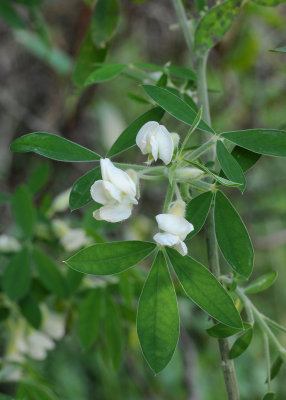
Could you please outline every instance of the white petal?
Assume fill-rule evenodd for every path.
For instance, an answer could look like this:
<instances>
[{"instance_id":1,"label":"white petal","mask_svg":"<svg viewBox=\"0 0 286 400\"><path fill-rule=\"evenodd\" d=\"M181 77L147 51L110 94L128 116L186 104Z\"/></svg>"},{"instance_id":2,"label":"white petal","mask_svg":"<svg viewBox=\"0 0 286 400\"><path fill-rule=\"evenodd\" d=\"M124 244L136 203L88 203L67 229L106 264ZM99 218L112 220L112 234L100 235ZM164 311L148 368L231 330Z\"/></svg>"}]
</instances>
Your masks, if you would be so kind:
<instances>
[{"instance_id":1,"label":"white petal","mask_svg":"<svg viewBox=\"0 0 286 400\"><path fill-rule=\"evenodd\" d=\"M110 200L107 198L106 193L103 186L103 182L102 180L98 180L91 186L90 191L91 196L94 201L99 203L102 204L107 204Z\"/></svg>"},{"instance_id":2,"label":"white petal","mask_svg":"<svg viewBox=\"0 0 286 400\"><path fill-rule=\"evenodd\" d=\"M168 233L156 233L153 238L158 244L163 245L170 246L174 246L179 240L178 236L173 235Z\"/></svg>"},{"instance_id":3,"label":"white petal","mask_svg":"<svg viewBox=\"0 0 286 400\"><path fill-rule=\"evenodd\" d=\"M136 194L136 186L132 179L131 179L127 173L116 167L113 164L109 159L101 159L100 161L101 167L102 177L104 181L109 181L121 191L131 196L135 196Z\"/></svg>"},{"instance_id":4,"label":"white petal","mask_svg":"<svg viewBox=\"0 0 286 400\"><path fill-rule=\"evenodd\" d=\"M145 154L147 153L146 144L147 146L147 141L150 136L151 135L155 134L156 131L159 125L159 123L155 121L149 121L142 126L138 133L136 137L136 143L138 147L139 147L143 154Z\"/></svg>"},{"instance_id":5,"label":"white petal","mask_svg":"<svg viewBox=\"0 0 286 400\"><path fill-rule=\"evenodd\" d=\"M121 204L110 205L106 205L97 210L93 213L94 218L98 219L99 220L105 220L113 223L121 221L126 219L130 217L132 210L132 204L125 204L119 203Z\"/></svg>"},{"instance_id":6,"label":"white petal","mask_svg":"<svg viewBox=\"0 0 286 400\"><path fill-rule=\"evenodd\" d=\"M172 214L160 214L156 216L156 218L159 228L165 231L174 235L178 235L183 241L187 234L189 233L194 229L193 225L188 222L184 217L177 216Z\"/></svg>"},{"instance_id":7,"label":"white petal","mask_svg":"<svg viewBox=\"0 0 286 400\"><path fill-rule=\"evenodd\" d=\"M158 144L159 152L159 157L165 164L169 164L172 158L174 149L174 143L172 139L171 135L164 125L160 125L158 130L156 132L156 140Z\"/></svg>"},{"instance_id":8,"label":"white petal","mask_svg":"<svg viewBox=\"0 0 286 400\"><path fill-rule=\"evenodd\" d=\"M103 181L103 187L106 197L110 199L111 200L115 200L119 202L122 200L121 194L117 187L116 187L111 183L107 181Z\"/></svg>"},{"instance_id":9,"label":"white petal","mask_svg":"<svg viewBox=\"0 0 286 400\"><path fill-rule=\"evenodd\" d=\"M155 161L157 161L159 149L159 146L155 136L153 134L150 138L150 143L152 155Z\"/></svg>"},{"instance_id":10,"label":"white petal","mask_svg":"<svg viewBox=\"0 0 286 400\"><path fill-rule=\"evenodd\" d=\"M187 255L188 250L186 244L182 241L180 241L174 245L174 247L180 254L184 256Z\"/></svg>"}]
</instances>

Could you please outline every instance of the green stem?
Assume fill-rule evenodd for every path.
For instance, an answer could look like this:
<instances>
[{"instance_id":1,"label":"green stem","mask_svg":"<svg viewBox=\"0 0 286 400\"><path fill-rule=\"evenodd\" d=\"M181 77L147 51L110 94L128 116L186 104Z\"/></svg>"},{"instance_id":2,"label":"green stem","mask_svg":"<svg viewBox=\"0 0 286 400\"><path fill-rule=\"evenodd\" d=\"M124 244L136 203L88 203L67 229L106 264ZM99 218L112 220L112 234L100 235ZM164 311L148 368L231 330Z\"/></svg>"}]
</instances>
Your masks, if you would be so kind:
<instances>
[{"instance_id":1,"label":"green stem","mask_svg":"<svg viewBox=\"0 0 286 400\"><path fill-rule=\"evenodd\" d=\"M168 186L167 192L163 209L163 213L167 213L169 205L171 202L173 197L175 186L175 184L171 185L170 183Z\"/></svg>"},{"instance_id":2,"label":"green stem","mask_svg":"<svg viewBox=\"0 0 286 400\"><path fill-rule=\"evenodd\" d=\"M188 159L192 161L196 160L196 159L212 147L217 141L217 137L215 136L211 138L206 142L204 143L199 147L192 152L191 151L190 156Z\"/></svg>"},{"instance_id":3,"label":"green stem","mask_svg":"<svg viewBox=\"0 0 286 400\"><path fill-rule=\"evenodd\" d=\"M270 359L269 342L268 337L266 333L264 333L264 342L265 352L267 371L267 376L268 392L272 391L271 390L271 368Z\"/></svg>"},{"instance_id":4,"label":"green stem","mask_svg":"<svg viewBox=\"0 0 286 400\"><path fill-rule=\"evenodd\" d=\"M180 25L183 31L184 36L186 43L188 47L192 62L193 64L193 42L191 33L189 25L182 2L181 0L172 0Z\"/></svg>"},{"instance_id":5,"label":"green stem","mask_svg":"<svg viewBox=\"0 0 286 400\"><path fill-rule=\"evenodd\" d=\"M264 320L277 329L285 333L286 333L286 328L275 321L271 319L263 314L261 314Z\"/></svg>"},{"instance_id":6,"label":"green stem","mask_svg":"<svg viewBox=\"0 0 286 400\"><path fill-rule=\"evenodd\" d=\"M276 348L285 362L286 362L286 350L280 343L267 324L264 319L264 315L260 313L254 305L245 294L243 290L237 286L236 291L237 294L243 302L246 307L246 305L251 308L254 316L259 326L263 333L267 335L269 339Z\"/></svg>"},{"instance_id":7,"label":"green stem","mask_svg":"<svg viewBox=\"0 0 286 400\"><path fill-rule=\"evenodd\" d=\"M222 362L222 366L226 388L229 400L239 400L240 396L239 391L233 359L232 361L228 358L230 347L228 339L218 339L219 346ZM218 278L220 277L220 266L215 232L213 210L213 206L207 220L205 229L206 235L208 259L210 268L214 275ZM207 124L211 125L211 121L209 107L209 101L208 96L206 76L207 54L199 57L197 61L198 87L198 95L199 103L203 108L203 118ZM210 146L213 150L210 155L210 159L214 162L216 158L215 147L211 145Z\"/></svg>"}]
</instances>

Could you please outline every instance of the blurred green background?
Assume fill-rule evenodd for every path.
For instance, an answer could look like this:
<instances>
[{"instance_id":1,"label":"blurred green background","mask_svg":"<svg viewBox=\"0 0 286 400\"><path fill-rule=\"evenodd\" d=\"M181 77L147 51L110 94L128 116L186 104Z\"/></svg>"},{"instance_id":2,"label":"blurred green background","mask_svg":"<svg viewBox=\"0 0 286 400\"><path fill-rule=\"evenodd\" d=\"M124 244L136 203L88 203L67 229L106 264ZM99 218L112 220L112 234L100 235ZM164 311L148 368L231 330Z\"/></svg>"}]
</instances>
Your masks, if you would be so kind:
<instances>
[{"instance_id":1,"label":"blurred green background","mask_svg":"<svg viewBox=\"0 0 286 400\"><path fill-rule=\"evenodd\" d=\"M138 81L122 76L104 84L91 86L85 90L76 88L71 79L72 69L92 16L92 9L88 2L77 0L45 0L41 6L30 9L19 2L15 7L26 29L19 30L15 22L0 20L0 165L1 193L11 194L19 183L26 182L33 170L44 161L34 154L14 154L9 151L9 144L17 137L33 131L58 133L103 155L127 125L148 109L148 105L134 100L134 94L144 96ZM124 279L107 282L108 291L117 298L126 297L119 301L122 325L123 355L120 370L114 370L106 354L107 349L101 334L90 351L84 353L78 342L75 322L44 361L30 360L30 364L51 386L60 400L137 400L186 400L225 400L226 396L216 340L208 336L204 329L210 325L206 315L198 309L181 292L180 307L182 332L178 348L169 366L155 377L143 359L136 335L135 321L136 305L147 270L145 263L138 271L124 273ZM268 51L285 44L286 30L286 4L281 4L275 8L263 7L247 1L226 36L210 53L208 73L212 121L216 131L223 131L255 127L286 128L286 55ZM267 315L286 326L286 270L286 171L284 159L262 157L257 164L247 175L247 188L243 196L237 190L227 190L236 208L240 212L252 238L256 254L253 278L271 270L278 271L278 278L274 286L262 294L252 295L254 303ZM164 0L135 1L123 0L121 4L120 21L116 34L110 44L107 61L128 63L140 61L163 65L170 61L177 65L188 66L190 60L171 2ZM142 184L142 197L133 219L107 229L105 224L97 225L90 218L90 207L71 213L67 211L59 215L74 227L82 227L96 239L97 233L109 238L137 238L150 239L156 228L153 217L161 209L165 189L157 184ZM235 361L242 400L259 400L265 392L266 367L261 333L255 328L255 337L249 349ZM48 206L56 195L71 187L75 180L92 167L85 164L50 162L51 174L45 187L36 195L36 203L39 208ZM203 231L189 242L189 254L206 264L206 252ZM1 232L13 231L12 213L8 203L2 202L0 206L1 220ZM286 399L285 366L273 383L279 400ZM163 121L170 131L186 134L186 127L169 116L165 116ZM119 157L120 162L144 161L138 149L132 149ZM1 382L0 391L12 395L15 387L13 383ZM55 243L51 246L54 258L63 260L63 251ZM194 12L192 2L186 2L188 13ZM70 307L82 296L81 292L75 295ZM285 335L278 334L280 341L286 345ZM46 45L52 50L47 54Z\"/></svg>"}]
</instances>

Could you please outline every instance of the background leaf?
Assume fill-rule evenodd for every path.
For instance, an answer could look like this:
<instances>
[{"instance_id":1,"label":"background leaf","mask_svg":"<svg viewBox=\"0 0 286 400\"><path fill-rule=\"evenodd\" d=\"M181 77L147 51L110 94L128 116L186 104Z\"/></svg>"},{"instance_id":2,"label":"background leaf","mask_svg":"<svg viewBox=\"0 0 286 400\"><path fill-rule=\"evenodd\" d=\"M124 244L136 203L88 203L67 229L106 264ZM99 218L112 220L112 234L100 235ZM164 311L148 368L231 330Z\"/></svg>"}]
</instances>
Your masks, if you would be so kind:
<instances>
[{"instance_id":1,"label":"background leaf","mask_svg":"<svg viewBox=\"0 0 286 400\"><path fill-rule=\"evenodd\" d=\"M253 267L254 255L252 244L248 233L239 215L225 195L219 191L216 193L215 202L214 216L216 236L219 247L225 259L234 270L243 276L247 278L250 276Z\"/></svg>"},{"instance_id":2,"label":"background leaf","mask_svg":"<svg viewBox=\"0 0 286 400\"><path fill-rule=\"evenodd\" d=\"M250 130L245 130L228 132L222 133L222 137L223 137L234 143L251 151L261 154L284 157L286 157L286 131L282 130L270 129L248 129Z\"/></svg>"},{"instance_id":3,"label":"background leaf","mask_svg":"<svg viewBox=\"0 0 286 400\"><path fill-rule=\"evenodd\" d=\"M29 255L28 250L24 248L23 250L13 256L4 273L2 285L4 290L9 297L13 301L18 300L22 298L26 295L29 290L31 282L30 258Z\"/></svg>"},{"instance_id":4,"label":"background leaf","mask_svg":"<svg viewBox=\"0 0 286 400\"><path fill-rule=\"evenodd\" d=\"M110 40L114 34L118 23L119 17L119 13L120 9L118 0L98 0L95 7L92 24L92 36L93 40L98 47L102 47L106 45Z\"/></svg>"},{"instance_id":5,"label":"background leaf","mask_svg":"<svg viewBox=\"0 0 286 400\"><path fill-rule=\"evenodd\" d=\"M118 76L125 69L127 65L126 64L114 63L115 64L110 63L106 63L104 64L103 64L98 68L93 71L88 77L85 82L86 86L94 83L98 83L111 80Z\"/></svg>"},{"instance_id":6,"label":"background leaf","mask_svg":"<svg viewBox=\"0 0 286 400\"><path fill-rule=\"evenodd\" d=\"M166 89L151 85L142 85L145 92L160 106L170 114L179 120L184 122L189 125L192 125L195 119L197 112L181 99ZM214 133L213 129L206 124L202 119L197 129L199 129L213 134Z\"/></svg>"},{"instance_id":7,"label":"background leaf","mask_svg":"<svg viewBox=\"0 0 286 400\"><path fill-rule=\"evenodd\" d=\"M119 311L117 306L111 297L107 295L105 305L105 314L106 316L104 320L104 338L114 367L117 371L121 363L122 353L122 338L121 323L120 318Z\"/></svg>"},{"instance_id":8,"label":"background leaf","mask_svg":"<svg viewBox=\"0 0 286 400\"><path fill-rule=\"evenodd\" d=\"M49 179L51 174L51 168L49 163L48 162L44 162L40 164L35 168L34 168L28 179L28 180L27 184L30 190L34 195L36 194L45 186Z\"/></svg>"},{"instance_id":9,"label":"background leaf","mask_svg":"<svg viewBox=\"0 0 286 400\"><path fill-rule=\"evenodd\" d=\"M30 238L33 234L34 228L36 220L36 211L34 207L32 197L30 192L26 185L20 185L18 187L13 195L12 201L12 205L15 221L19 228L23 236Z\"/></svg>"},{"instance_id":10,"label":"background leaf","mask_svg":"<svg viewBox=\"0 0 286 400\"><path fill-rule=\"evenodd\" d=\"M40 249L35 248L33 254L40 281L42 282L43 286L51 292L62 298L66 298L68 295L68 290L64 278L60 272L58 267L51 258L49 258L46 254L39 250Z\"/></svg>"},{"instance_id":11,"label":"background leaf","mask_svg":"<svg viewBox=\"0 0 286 400\"><path fill-rule=\"evenodd\" d=\"M140 129L146 122L151 121L155 121L160 122L164 114L164 110L159 107L155 107L145 113L132 122L121 134L118 138L113 144L105 157L111 157L120 153L130 148L136 144L136 138L137 134Z\"/></svg>"},{"instance_id":12,"label":"background leaf","mask_svg":"<svg viewBox=\"0 0 286 400\"><path fill-rule=\"evenodd\" d=\"M41 325L42 321L42 315L38 303L33 296L29 294L25 298L21 300L19 304L21 311L22 315L23 315L30 325L36 329L39 329Z\"/></svg>"},{"instance_id":13,"label":"background leaf","mask_svg":"<svg viewBox=\"0 0 286 400\"><path fill-rule=\"evenodd\" d=\"M194 42L195 48L201 52L201 53L205 53L209 50L214 47L217 42L222 39L225 34L231 26L234 19L240 8L241 0L227 0L216 6L212 8L203 16L198 25L195 31Z\"/></svg>"},{"instance_id":14,"label":"background leaf","mask_svg":"<svg viewBox=\"0 0 286 400\"><path fill-rule=\"evenodd\" d=\"M86 80L90 74L94 71L96 64L105 60L107 52L107 46L102 47L100 48L96 46L92 38L92 29L90 28L87 33L84 39L78 55L76 61L72 77L73 83L79 87L84 87Z\"/></svg>"},{"instance_id":15,"label":"background leaf","mask_svg":"<svg viewBox=\"0 0 286 400\"><path fill-rule=\"evenodd\" d=\"M203 193L193 199L187 204L186 209L186 218L189 222L193 224L194 229L187 237L187 239L191 238L197 234L200 231L204 224L210 209L213 197L213 192L210 191Z\"/></svg>"},{"instance_id":16,"label":"background leaf","mask_svg":"<svg viewBox=\"0 0 286 400\"><path fill-rule=\"evenodd\" d=\"M98 161L101 156L86 148L68 140L57 135L41 132L35 132L20 137L11 144L11 150L17 152L34 152L38 154L58 161L76 162L80 162Z\"/></svg>"},{"instance_id":17,"label":"background leaf","mask_svg":"<svg viewBox=\"0 0 286 400\"><path fill-rule=\"evenodd\" d=\"M186 293L195 303L215 319L229 326L240 329L242 326L241 318L231 298L224 288L211 273L209 270L199 263L188 256L182 256L175 250L170 248L166 248L169 258L178 278Z\"/></svg>"},{"instance_id":18,"label":"background leaf","mask_svg":"<svg viewBox=\"0 0 286 400\"><path fill-rule=\"evenodd\" d=\"M148 363L155 373L159 373L168 364L172 357L178 341L179 331L179 319L177 301L173 284L163 253L159 252L156 257L144 286L139 300L137 318L137 331L143 353Z\"/></svg>"},{"instance_id":19,"label":"background leaf","mask_svg":"<svg viewBox=\"0 0 286 400\"><path fill-rule=\"evenodd\" d=\"M78 313L79 313L77 328L78 336L80 342L84 350L88 350L92 346L98 335L99 328L100 324L100 319L102 308L102 294L100 289L94 289L89 291L80 305Z\"/></svg>"},{"instance_id":20,"label":"background leaf","mask_svg":"<svg viewBox=\"0 0 286 400\"><path fill-rule=\"evenodd\" d=\"M109 275L119 273L135 265L146 257L155 249L156 245L150 242L136 241L125 241L121 242L99 243L81 250L66 261L67 265L72 268L83 273L97 275Z\"/></svg>"}]
</instances>

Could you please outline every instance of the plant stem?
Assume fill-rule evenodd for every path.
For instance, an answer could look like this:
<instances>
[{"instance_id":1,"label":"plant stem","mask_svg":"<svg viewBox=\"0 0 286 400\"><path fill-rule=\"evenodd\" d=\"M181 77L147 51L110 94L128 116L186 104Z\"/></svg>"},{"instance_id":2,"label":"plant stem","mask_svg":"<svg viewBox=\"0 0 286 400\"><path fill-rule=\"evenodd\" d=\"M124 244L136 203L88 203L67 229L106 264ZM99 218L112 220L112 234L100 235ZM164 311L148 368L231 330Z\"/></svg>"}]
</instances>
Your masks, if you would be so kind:
<instances>
[{"instance_id":1,"label":"plant stem","mask_svg":"<svg viewBox=\"0 0 286 400\"><path fill-rule=\"evenodd\" d=\"M175 186L174 182L172 185L170 183L168 186L167 192L163 209L163 213L167 213L169 205L171 202L173 197Z\"/></svg>"},{"instance_id":2,"label":"plant stem","mask_svg":"<svg viewBox=\"0 0 286 400\"><path fill-rule=\"evenodd\" d=\"M281 358L283 358L284 362L286 362L286 350L280 343L272 331L267 324L264 319L264 315L260 313L254 305L245 294L241 288L237 287L236 290L237 295L238 295L245 305L246 305L252 309L254 317L263 333L267 334L267 335L269 339L276 348L280 354Z\"/></svg>"},{"instance_id":3,"label":"plant stem","mask_svg":"<svg viewBox=\"0 0 286 400\"><path fill-rule=\"evenodd\" d=\"M269 345L269 341L268 337L266 333L264 333L264 339L265 353L267 369L267 376L268 392L272 391L271 390L271 367L270 360Z\"/></svg>"},{"instance_id":4,"label":"plant stem","mask_svg":"<svg viewBox=\"0 0 286 400\"><path fill-rule=\"evenodd\" d=\"M228 358L230 347L228 339L218 339L219 346L222 362L222 366L226 388L229 400L239 400L240 396L238 386L234 364L233 360ZM214 275L218 278L220 277L220 266L215 232L213 210L213 206L207 219L205 231L206 233L207 249L209 266ZM203 118L207 124L211 125L211 121L209 107L209 101L208 97L206 76L207 54L198 58L197 66L198 82L198 97L200 105L203 107ZM216 155L214 146L211 146L212 152L210 152L211 161L215 161Z\"/></svg>"},{"instance_id":5,"label":"plant stem","mask_svg":"<svg viewBox=\"0 0 286 400\"><path fill-rule=\"evenodd\" d=\"M275 321L271 319L263 314L262 315L263 319L271 325L277 329L285 333L286 333L286 328Z\"/></svg>"},{"instance_id":6,"label":"plant stem","mask_svg":"<svg viewBox=\"0 0 286 400\"><path fill-rule=\"evenodd\" d=\"M189 25L182 2L181 0L172 0L180 25L183 31L184 36L186 43L188 47L191 58L193 65L193 42L191 33Z\"/></svg>"}]
</instances>

